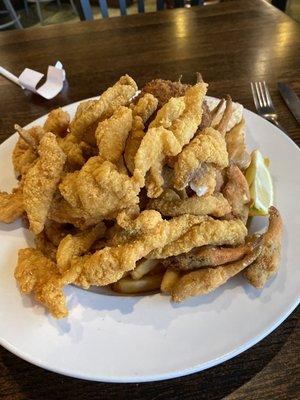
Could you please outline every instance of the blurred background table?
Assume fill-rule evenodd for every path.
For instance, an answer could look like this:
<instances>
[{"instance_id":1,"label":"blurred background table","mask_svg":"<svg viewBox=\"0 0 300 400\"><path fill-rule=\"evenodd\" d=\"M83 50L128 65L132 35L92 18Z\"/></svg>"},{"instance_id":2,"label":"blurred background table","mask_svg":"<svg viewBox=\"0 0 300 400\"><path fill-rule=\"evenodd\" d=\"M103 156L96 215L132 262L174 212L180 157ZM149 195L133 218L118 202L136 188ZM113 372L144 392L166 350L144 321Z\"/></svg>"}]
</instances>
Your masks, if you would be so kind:
<instances>
[{"instance_id":1,"label":"blurred background table","mask_svg":"<svg viewBox=\"0 0 300 400\"><path fill-rule=\"evenodd\" d=\"M173 10L90 22L82 22L16 31L0 32L0 59L3 66L18 75L26 66L44 72L47 65L60 60L65 67L68 81L63 90L55 99L48 101L20 89L0 76L0 140L4 140L12 134L14 123L25 125L56 107L99 94L125 72L134 77L140 86L156 77L176 80L182 73L184 81L191 82L195 80L195 72L199 70L210 85L209 94L220 97L227 93L247 108L254 110L249 81L267 80L281 123L295 142L300 145L300 128L284 104L276 88L276 82L280 80L290 83L299 94L300 90L300 25L262 0L227 1L213 6ZM8 352L4 348L0 348L0 398L13 400L26 399L97 399L237 399L258 400L300 399L299 384L299 308L278 328L260 343L234 359L206 371L174 380L142 384L111 384L82 381L55 374L31 365ZM226 340L220 331L220 340Z\"/></svg>"}]
</instances>

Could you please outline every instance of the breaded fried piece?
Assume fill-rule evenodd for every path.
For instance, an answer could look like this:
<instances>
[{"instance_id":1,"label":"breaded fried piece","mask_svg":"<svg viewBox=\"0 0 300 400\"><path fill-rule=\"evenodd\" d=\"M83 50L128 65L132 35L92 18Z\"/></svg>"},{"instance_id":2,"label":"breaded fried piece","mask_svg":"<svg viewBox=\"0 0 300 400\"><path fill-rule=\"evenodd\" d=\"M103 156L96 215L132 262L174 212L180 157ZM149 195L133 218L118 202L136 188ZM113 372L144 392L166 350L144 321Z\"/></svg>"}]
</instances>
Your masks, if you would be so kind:
<instances>
[{"instance_id":1,"label":"breaded fried piece","mask_svg":"<svg viewBox=\"0 0 300 400\"><path fill-rule=\"evenodd\" d=\"M38 158L38 156L37 152L20 137L17 142L14 148L12 155L12 161L15 173L17 177L21 176L26 174L28 170Z\"/></svg>"},{"instance_id":2,"label":"breaded fried piece","mask_svg":"<svg viewBox=\"0 0 300 400\"><path fill-rule=\"evenodd\" d=\"M222 245L226 245L235 246L244 243L244 240L247 234L247 230L244 224L239 220L232 220L228 221L220 220L215 220L209 217L201 217L204 218L202 222L194 226L178 239L165 246L150 253L147 258L153 258L162 259L184 253L188 252L195 247L198 247L206 245L213 245L217 246Z\"/></svg>"},{"instance_id":3,"label":"breaded fried piece","mask_svg":"<svg viewBox=\"0 0 300 400\"><path fill-rule=\"evenodd\" d=\"M227 170L227 175L228 181L223 190L223 195L228 201L232 208L232 211L228 218L237 218L242 220L245 225L248 218L249 213L250 193L248 183L245 177L239 168L235 165L230 165Z\"/></svg>"},{"instance_id":4,"label":"breaded fried piece","mask_svg":"<svg viewBox=\"0 0 300 400\"><path fill-rule=\"evenodd\" d=\"M180 302L192 296L204 295L211 292L228 281L232 277L239 273L253 262L259 256L261 249L260 245L251 252L245 255L243 259L229 264L212 268L202 268L196 271L194 271L182 276L176 283L172 290L172 300L176 302Z\"/></svg>"},{"instance_id":5,"label":"breaded fried piece","mask_svg":"<svg viewBox=\"0 0 300 400\"><path fill-rule=\"evenodd\" d=\"M100 155L96 157L91 157L85 164L80 171L76 171L75 173L66 175L59 187L62 194L71 207L78 210L78 215L80 218L80 209L82 212L82 218L90 220L94 220L94 224L98 223L104 218L113 218L122 210L135 205L139 202L138 194L140 189L138 184L131 178L118 170L117 166L108 161L104 161Z\"/></svg>"},{"instance_id":6,"label":"breaded fried piece","mask_svg":"<svg viewBox=\"0 0 300 400\"><path fill-rule=\"evenodd\" d=\"M27 129L25 129L16 124L15 123L15 128L17 132L18 132L20 136L33 150L37 150L40 142L42 138L46 132L41 126L35 126L31 128Z\"/></svg>"},{"instance_id":7,"label":"breaded fried piece","mask_svg":"<svg viewBox=\"0 0 300 400\"><path fill-rule=\"evenodd\" d=\"M67 134L64 138L57 137L57 141L59 145L67 157L65 168L68 171L72 171L80 169L84 164L86 160L83 153L85 148L89 144L83 143L78 142L78 140L75 136L71 134Z\"/></svg>"},{"instance_id":8,"label":"breaded fried piece","mask_svg":"<svg viewBox=\"0 0 300 400\"><path fill-rule=\"evenodd\" d=\"M55 318L62 318L67 316L68 312L66 305L65 296L62 290L63 287L68 284L73 282L76 278L77 274L75 269L67 271L64 275L60 275L56 266L52 261L44 256L39 250L31 248L27 248L19 250L18 264L17 264L14 275L18 283L21 292L27 294L33 292L36 300L43 304Z\"/></svg>"},{"instance_id":9,"label":"breaded fried piece","mask_svg":"<svg viewBox=\"0 0 300 400\"><path fill-rule=\"evenodd\" d=\"M61 224L57 222L53 221L47 220L44 227L44 232L46 236L54 246L58 246L63 238L67 235L74 231L74 228L65 224Z\"/></svg>"},{"instance_id":10,"label":"breaded fried piece","mask_svg":"<svg viewBox=\"0 0 300 400\"><path fill-rule=\"evenodd\" d=\"M217 170L212 164L206 163L202 163L200 167L196 169L193 179L189 183L190 188L200 197L205 195L206 197L211 195L215 192L217 184Z\"/></svg>"},{"instance_id":11,"label":"breaded fried piece","mask_svg":"<svg viewBox=\"0 0 300 400\"><path fill-rule=\"evenodd\" d=\"M135 235L126 242L117 246L107 247L93 254L73 259L72 266L81 271L76 283L78 285L87 288L91 285L103 286L115 282L121 278L126 271L130 271L134 269L137 261L143 258L152 250L179 238L185 232L195 223L199 222L203 217L190 216L186 215L174 218L170 221L156 220L156 224L144 234ZM148 217L152 218L154 211L144 211L139 218L143 218L144 222L147 222Z\"/></svg>"},{"instance_id":12,"label":"breaded fried piece","mask_svg":"<svg viewBox=\"0 0 300 400\"><path fill-rule=\"evenodd\" d=\"M230 212L231 208L227 200L226 200L221 193L203 198L204 197L193 196L182 200L179 195L171 189L166 189L159 198L150 200L147 206L148 209L153 209L158 211L165 216L175 216L184 214L201 215L210 215L216 217L221 217Z\"/></svg>"},{"instance_id":13,"label":"breaded fried piece","mask_svg":"<svg viewBox=\"0 0 300 400\"><path fill-rule=\"evenodd\" d=\"M174 82L168 80L158 79L154 79L146 84L142 89L140 96L149 93L153 95L154 97L158 99L158 107L160 108L164 105L173 97L180 97L185 95L186 91L191 85L181 83L180 81Z\"/></svg>"},{"instance_id":14,"label":"breaded fried piece","mask_svg":"<svg viewBox=\"0 0 300 400\"><path fill-rule=\"evenodd\" d=\"M126 75L121 77L115 85L109 88L102 94L98 100L92 101L84 104L76 114L70 125L70 129L71 133L81 140L87 141L91 144L95 144L95 140L94 133L99 122L105 118L109 118L118 107L126 105L134 95L138 88L134 80L130 76ZM88 135L85 133L89 131Z\"/></svg>"},{"instance_id":15,"label":"breaded fried piece","mask_svg":"<svg viewBox=\"0 0 300 400\"><path fill-rule=\"evenodd\" d=\"M183 98L173 98L164 106L160 109L146 134L143 138L135 157L135 164L134 177L139 181L141 186L144 186L146 174L150 171L150 178L148 188L148 198L158 197L162 192L163 181L162 172L162 168L165 162L166 156L174 156L180 153L184 145L188 143L195 133L202 117L202 104L207 88L206 83L200 82L188 89Z\"/></svg>"},{"instance_id":16,"label":"breaded fried piece","mask_svg":"<svg viewBox=\"0 0 300 400\"><path fill-rule=\"evenodd\" d=\"M140 98L138 102L133 108L133 122L131 131L128 136L126 142L124 154L124 158L128 169L132 174L134 170L134 159L138 149L145 134L145 124L152 114L156 111L158 103L156 98L150 94L146 94Z\"/></svg>"},{"instance_id":17,"label":"breaded fried piece","mask_svg":"<svg viewBox=\"0 0 300 400\"><path fill-rule=\"evenodd\" d=\"M99 151L99 155L105 160L110 161L114 163L118 162L124 150L127 137L132 127L132 109L122 106L114 111L113 115L109 118L99 122L95 133L97 144Z\"/></svg>"},{"instance_id":18,"label":"breaded fried piece","mask_svg":"<svg viewBox=\"0 0 300 400\"><path fill-rule=\"evenodd\" d=\"M68 113L64 111L59 106L59 108L52 110L48 115L43 127L46 133L47 132L51 132L55 134L57 136L64 137L67 133L70 121L70 117Z\"/></svg>"},{"instance_id":19,"label":"breaded fried piece","mask_svg":"<svg viewBox=\"0 0 300 400\"><path fill-rule=\"evenodd\" d=\"M237 165L241 170L245 170L249 165L251 161L251 158L246 146L245 139L245 121L243 118L240 123L235 126L229 131L227 132L225 137L229 159L230 163Z\"/></svg>"},{"instance_id":20,"label":"breaded fried piece","mask_svg":"<svg viewBox=\"0 0 300 400\"><path fill-rule=\"evenodd\" d=\"M197 176L197 172L203 163L209 163L221 169L225 168L228 164L228 156L225 139L217 130L209 127L200 133L185 147L179 155L174 167L174 185L176 189L180 190L186 187L193 178Z\"/></svg>"},{"instance_id":21,"label":"breaded fried piece","mask_svg":"<svg viewBox=\"0 0 300 400\"><path fill-rule=\"evenodd\" d=\"M281 247L283 228L283 222L279 212L273 205L269 210L269 226L267 232L263 236L263 241L261 253L254 263L247 268L244 272L244 275L251 285L257 288L263 288L267 280L277 273L279 266L281 251Z\"/></svg>"},{"instance_id":22,"label":"breaded fried piece","mask_svg":"<svg viewBox=\"0 0 300 400\"><path fill-rule=\"evenodd\" d=\"M0 222L10 223L21 217L24 212L22 185L12 190L12 193L0 192Z\"/></svg>"},{"instance_id":23,"label":"breaded fried piece","mask_svg":"<svg viewBox=\"0 0 300 400\"><path fill-rule=\"evenodd\" d=\"M93 244L94 242L103 237L105 232L106 228L103 222L102 222L87 230L81 232L75 235L67 234L59 244L56 257L58 270L62 273L71 267L71 262L74 257L79 256L87 252Z\"/></svg>"},{"instance_id":24,"label":"breaded fried piece","mask_svg":"<svg viewBox=\"0 0 300 400\"><path fill-rule=\"evenodd\" d=\"M235 247L227 247L205 246L198 248L192 250L188 253L175 256L162 260L163 266L170 267L185 271L206 267L214 267L240 260L247 254L252 252L256 247L261 245L262 241L262 236L258 237L254 236L249 238L248 243Z\"/></svg>"},{"instance_id":25,"label":"breaded fried piece","mask_svg":"<svg viewBox=\"0 0 300 400\"><path fill-rule=\"evenodd\" d=\"M54 193L62 173L64 164L66 159L65 155L57 143L55 135L51 133L46 133L41 140L38 150L39 156L38 160L30 169L25 176L23 190L23 200L24 206L30 225L30 229L36 234L40 233L43 229Z\"/></svg>"}]
</instances>

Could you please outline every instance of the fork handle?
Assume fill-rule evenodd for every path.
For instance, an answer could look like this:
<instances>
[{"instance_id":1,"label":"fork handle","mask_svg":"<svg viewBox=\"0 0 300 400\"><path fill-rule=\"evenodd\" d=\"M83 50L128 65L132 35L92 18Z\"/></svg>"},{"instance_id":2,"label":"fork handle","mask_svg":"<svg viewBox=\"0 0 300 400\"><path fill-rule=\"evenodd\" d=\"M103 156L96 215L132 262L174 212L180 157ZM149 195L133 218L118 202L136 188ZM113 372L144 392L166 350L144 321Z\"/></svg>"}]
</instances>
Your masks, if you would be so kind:
<instances>
[{"instance_id":1,"label":"fork handle","mask_svg":"<svg viewBox=\"0 0 300 400\"><path fill-rule=\"evenodd\" d=\"M280 125L276 118L268 117L267 120L276 126L285 133L286 133L285 129Z\"/></svg>"}]
</instances>

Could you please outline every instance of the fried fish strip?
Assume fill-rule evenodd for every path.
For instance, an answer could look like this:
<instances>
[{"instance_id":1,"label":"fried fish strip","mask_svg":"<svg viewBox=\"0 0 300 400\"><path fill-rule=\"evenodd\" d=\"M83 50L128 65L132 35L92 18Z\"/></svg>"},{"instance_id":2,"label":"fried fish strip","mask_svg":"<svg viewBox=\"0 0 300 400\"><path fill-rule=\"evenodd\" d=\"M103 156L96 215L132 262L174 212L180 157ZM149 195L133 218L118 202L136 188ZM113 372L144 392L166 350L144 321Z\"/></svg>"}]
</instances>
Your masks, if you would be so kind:
<instances>
[{"instance_id":1,"label":"fried fish strip","mask_svg":"<svg viewBox=\"0 0 300 400\"><path fill-rule=\"evenodd\" d=\"M54 245L49 239L46 235L44 231L42 231L42 232L35 236L35 241L36 249L40 251L44 256L48 258L54 262L56 262L56 258L57 246Z\"/></svg>"},{"instance_id":2,"label":"fried fish strip","mask_svg":"<svg viewBox=\"0 0 300 400\"><path fill-rule=\"evenodd\" d=\"M70 125L70 132L81 140L86 140L87 139L94 144L94 141L86 137L86 132L90 129L95 130L99 122L105 118L109 118L118 107L127 105L138 89L134 80L130 76L126 75L120 78L118 82L103 93L98 100L84 104L76 114Z\"/></svg>"},{"instance_id":3,"label":"fried fish strip","mask_svg":"<svg viewBox=\"0 0 300 400\"><path fill-rule=\"evenodd\" d=\"M47 132L51 132L55 134L57 136L63 137L66 135L69 125L70 121L70 117L68 113L61 108L58 108L53 110L49 113L47 118L43 127L46 133Z\"/></svg>"},{"instance_id":4,"label":"fried fish strip","mask_svg":"<svg viewBox=\"0 0 300 400\"><path fill-rule=\"evenodd\" d=\"M185 271L206 267L215 267L242 259L246 254L250 253L258 246L262 244L262 236L258 237L254 236L249 238L246 244L235 247L227 247L205 246L192 250L188 253L168 258L162 261L164 266L174 268Z\"/></svg>"},{"instance_id":5,"label":"fried fish strip","mask_svg":"<svg viewBox=\"0 0 300 400\"><path fill-rule=\"evenodd\" d=\"M270 207L269 212L269 226L267 232L263 236L263 241L261 253L254 263L247 268L244 272L244 275L251 285L257 288L263 288L267 280L277 273L280 261L281 247L283 228L283 222L279 212L275 207Z\"/></svg>"},{"instance_id":6,"label":"fried fish strip","mask_svg":"<svg viewBox=\"0 0 300 400\"><path fill-rule=\"evenodd\" d=\"M54 134L50 133L46 133L41 140L38 150L39 156L38 160L30 169L25 176L23 190L23 198L24 208L28 217L30 225L30 229L36 234L40 233L43 229L54 193L60 178L66 158L66 156L58 145Z\"/></svg>"},{"instance_id":7,"label":"fried fish strip","mask_svg":"<svg viewBox=\"0 0 300 400\"><path fill-rule=\"evenodd\" d=\"M209 217L201 217L205 219L200 223L192 227L177 240L172 241L170 244L153 251L146 258L155 258L162 259L184 253L188 252L195 247L198 247L206 245L228 245L235 246L243 243L247 234L247 230L244 224L239 220L232 220L228 221L222 220L215 220Z\"/></svg>"},{"instance_id":8,"label":"fried fish strip","mask_svg":"<svg viewBox=\"0 0 300 400\"><path fill-rule=\"evenodd\" d=\"M95 241L103 237L106 229L104 223L99 223L99 224L90 229L86 231L81 232L75 235L68 234L59 244L56 257L58 270L62 273L71 267L71 262L74 257L82 255L88 251Z\"/></svg>"},{"instance_id":9,"label":"fried fish strip","mask_svg":"<svg viewBox=\"0 0 300 400\"><path fill-rule=\"evenodd\" d=\"M132 109L122 106L114 111L113 115L109 118L99 122L95 134L97 143L99 150L99 155L105 160L115 163L119 160L124 150L127 137L132 127Z\"/></svg>"},{"instance_id":10,"label":"fried fish strip","mask_svg":"<svg viewBox=\"0 0 300 400\"><path fill-rule=\"evenodd\" d=\"M15 128L19 134L20 136L32 149L37 151L40 142L42 138L46 132L41 126L35 126L31 128L27 129L25 129L16 124L15 123Z\"/></svg>"},{"instance_id":11,"label":"fried fish strip","mask_svg":"<svg viewBox=\"0 0 300 400\"><path fill-rule=\"evenodd\" d=\"M70 171L76 170L81 168L84 164L85 162L85 158L84 158L82 149L80 144L75 136L71 134L69 134L63 138L57 137L57 141L59 145L65 154L67 158L66 163L66 169Z\"/></svg>"},{"instance_id":12,"label":"fried fish strip","mask_svg":"<svg viewBox=\"0 0 300 400\"><path fill-rule=\"evenodd\" d=\"M182 151L179 155L174 167L174 187L179 190L185 188L192 179L197 176L197 172L203 163L209 163L216 167L222 169L228 166L228 155L225 140L221 133L210 127L205 129L196 136Z\"/></svg>"},{"instance_id":13,"label":"fried fish strip","mask_svg":"<svg viewBox=\"0 0 300 400\"><path fill-rule=\"evenodd\" d=\"M226 133L225 139L226 141L229 158L230 163L237 165L241 170L245 170L249 166L251 159L250 155L247 150L245 140L245 121L243 118L240 123L239 123Z\"/></svg>"},{"instance_id":14,"label":"fried fish strip","mask_svg":"<svg viewBox=\"0 0 300 400\"><path fill-rule=\"evenodd\" d=\"M167 221L160 219L153 228L145 233L135 236L124 243L113 247L107 247L93 254L73 259L72 266L81 270L80 274L75 283L87 289L91 285L103 286L117 281L123 276L124 272L134 270L137 261L143 258L152 250L168 243L173 240L177 239L187 231L194 224L205 218L193 216L185 215L171 219L173 220ZM145 211L140 215L152 213L154 211Z\"/></svg>"},{"instance_id":15,"label":"fried fish strip","mask_svg":"<svg viewBox=\"0 0 300 400\"><path fill-rule=\"evenodd\" d=\"M200 82L186 90L185 97L173 98L158 111L156 118L152 122L149 129L143 138L135 157L135 165L134 176L140 183L144 187L146 174L150 171L150 178L148 186L148 198L158 197L162 192L163 181L162 170L166 156L174 156L180 153L182 149L193 137L202 118L202 104L208 86L204 82Z\"/></svg>"},{"instance_id":16,"label":"fried fish strip","mask_svg":"<svg viewBox=\"0 0 300 400\"><path fill-rule=\"evenodd\" d=\"M172 300L176 302L180 302L192 296L204 295L211 292L228 281L232 277L239 273L253 262L259 256L261 249L260 245L251 252L247 254L243 259L226 265L213 268L204 268L194 271L182 276L176 283L172 290Z\"/></svg>"},{"instance_id":17,"label":"fried fish strip","mask_svg":"<svg viewBox=\"0 0 300 400\"><path fill-rule=\"evenodd\" d=\"M133 120L132 129L127 138L126 143L124 154L124 158L128 169L132 174L134 170L134 159L138 149L145 134L144 130L145 128L145 124L152 114L156 111L158 103L156 98L150 94L146 94L140 98L138 102L133 108Z\"/></svg>"},{"instance_id":18,"label":"fried fish strip","mask_svg":"<svg viewBox=\"0 0 300 400\"><path fill-rule=\"evenodd\" d=\"M228 201L232 208L232 214L227 217L232 218L237 218L242 220L246 224L248 217L249 213L250 193L248 183L245 177L239 168L235 165L230 165L227 172L228 181L223 190L223 195Z\"/></svg>"},{"instance_id":19,"label":"fried fish strip","mask_svg":"<svg viewBox=\"0 0 300 400\"><path fill-rule=\"evenodd\" d=\"M231 208L227 200L220 193L203 198L204 197L193 196L182 200L177 193L170 189L166 189L159 198L150 200L147 206L148 209L153 209L158 211L165 216L175 216L184 214L203 215L210 215L216 217L221 217L231 211Z\"/></svg>"},{"instance_id":20,"label":"fried fish strip","mask_svg":"<svg viewBox=\"0 0 300 400\"><path fill-rule=\"evenodd\" d=\"M20 186L12 190L12 193L0 192L0 222L10 223L14 221L20 217L24 212L23 197L22 190L22 186Z\"/></svg>"},{"instance_id":21,"label":"fried fish strip","mask_svg":"<svg viewBox=\"0 0 300 400\"><path fill-rule=\"evenodd\" d=\"M75 269L67 271L64 275L60 275L55 264L49 259L44 256L39 250L31 248L27 248L19 250L18 263L15 270L15 278L19 285L21 292L27 294L33 292L36 300L43 304L55 318L62 318L67 316L68 312L66 305L65 297L62 288L66 285L73 282L78 275Z\"/></svg>"},{"instance_id":22,"label":"fried fish strip","mask_svg":"<svg viewBox=\"0 0 300 400\"><path fill-rule=\"evenodd\" d=\"M29 145L20 137L17 142L14 148L12 155L12 161L15 173L16 173L17 177L21 175L21 176L26 174L29 169L37 159L38 155L36 151Z\"/></svg>"}]
</instances>

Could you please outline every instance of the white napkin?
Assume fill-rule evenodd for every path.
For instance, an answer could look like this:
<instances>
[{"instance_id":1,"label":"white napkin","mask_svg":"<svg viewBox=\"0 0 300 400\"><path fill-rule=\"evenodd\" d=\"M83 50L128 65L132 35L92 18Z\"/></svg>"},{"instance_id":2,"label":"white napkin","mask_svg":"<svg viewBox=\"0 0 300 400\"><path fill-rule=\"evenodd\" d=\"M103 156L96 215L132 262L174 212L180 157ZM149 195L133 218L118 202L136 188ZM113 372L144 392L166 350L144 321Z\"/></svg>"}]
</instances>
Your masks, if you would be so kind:
<instances>
[{"instance_id":1,"label":"white napkin","mask_svg":"<svg viewBox=\"0 0 300 400\"><path fill-rule=\"evenodd\" d=\"M20 86L24 89L30 90L34 93L38 94L47 99L51 99L57 95L61 91L63 87L63 83L65 79L65 72L61 63L59 61L53 66L48 66L46 82L38 88L37 87L38 84L45 75L37 71L27 68L21 73L19 77L15 76L8 71L2 67L0 67L0 73L8 79L12 81Z\"/></svg>"}]
</instances>

